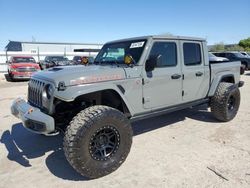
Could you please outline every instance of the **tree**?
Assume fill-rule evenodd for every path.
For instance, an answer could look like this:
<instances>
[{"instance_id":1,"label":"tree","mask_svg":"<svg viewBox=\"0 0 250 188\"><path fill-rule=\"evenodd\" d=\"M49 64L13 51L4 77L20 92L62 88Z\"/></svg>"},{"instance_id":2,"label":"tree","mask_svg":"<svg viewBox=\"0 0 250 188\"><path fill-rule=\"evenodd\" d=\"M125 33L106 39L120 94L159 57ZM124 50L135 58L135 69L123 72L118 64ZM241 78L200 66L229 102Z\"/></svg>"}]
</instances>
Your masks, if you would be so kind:
<instances>
[{"instance_id":1,"label":"tree","mask_svg":"<svg viewBox=\"0 0 250 188\"><path fill-rule=\"evenodd\" d=\"M250 51L250 36L249 38L240 40L239 42L239 46L243 47L245 50Z\"/></svg>"},{"instance_id":2,"label":"tree","mask_svg":"<svg viewBox=\"0 0 250 188\"><path fill-rule=\"evenodd\" d=\"M236 45L231 46L227 47L226 45L225 49L227 51L244 51L244 48L236 44Z\"/></svg>"},{"instance_id":3,"label":"tree","mask_svg":"<svg viewBox=\"0 0 250 188\"><path fill-rule=\"evenodd\" d=\"M223 42L219 43L218 43L212 46L210 50L210 51L215 52L225 51L225 46Z\"/></svg>"}]
</instances>

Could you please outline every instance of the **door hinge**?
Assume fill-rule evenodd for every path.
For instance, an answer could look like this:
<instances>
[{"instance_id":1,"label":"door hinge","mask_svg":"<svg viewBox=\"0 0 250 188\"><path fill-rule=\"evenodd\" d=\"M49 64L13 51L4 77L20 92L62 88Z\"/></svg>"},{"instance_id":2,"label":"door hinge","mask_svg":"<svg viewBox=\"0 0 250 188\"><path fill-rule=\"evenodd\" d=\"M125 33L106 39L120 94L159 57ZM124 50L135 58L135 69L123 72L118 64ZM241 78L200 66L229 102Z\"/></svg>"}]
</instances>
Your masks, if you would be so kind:
<instances>
[{"instance_id":1,"label":"door hinge","mask_svg":"<svg viewBox=\"0 0 250 188\"><path fill-rule=\"evenodd\" d=\"M182 90L182 96L184 96L184 90Z\"/></svg>"},{"instance_id":2,"label":"door hinge","mask_svg":"<svg viewBox=\"0 0 250 188\"><path fill-rule=\"evenodd\" d=\"M182 78L184 81L184 75L183 73Z\"/></svg>"},{"instance_id":3,"label":"door hinge","mask_svg":"<svg viewBox=\"0 0 250 188\"><path fill-rule=\"evenodd\" d=\"M143 96L142 101L142 103L145 104L145 100Z\"/></svg>"},{"instance_id":4,"label":"door hinge","mask_svg":"<svg viewBox=\"0 0 250 188\"><path fill-rule=\"evenodd\" d=\"M142 85L145 85L145 82L143 77L142 80Z\"/></svg>"}]
</instances>

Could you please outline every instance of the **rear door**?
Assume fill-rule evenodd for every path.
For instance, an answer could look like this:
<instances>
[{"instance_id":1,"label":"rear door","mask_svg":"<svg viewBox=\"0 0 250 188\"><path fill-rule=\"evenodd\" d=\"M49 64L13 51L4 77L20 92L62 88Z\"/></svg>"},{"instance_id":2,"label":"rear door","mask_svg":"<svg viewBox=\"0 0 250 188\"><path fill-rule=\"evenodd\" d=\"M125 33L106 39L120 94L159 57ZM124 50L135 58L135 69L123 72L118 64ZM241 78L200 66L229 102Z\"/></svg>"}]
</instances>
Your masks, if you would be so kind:
<instances>
[{"instance_id":1,"label":"rear door","mask_svg":"<svg viewBox=\"0 0 250 188\"><path fill-rule=\"evenodd\" d=\"M181 66L179 60L178 41L174 40L156 40L153 44L148 56L155 55L160 57L159 61L155 69L151 72L144 72L144 76L143 95L144 108L150 109L158 108L162 108L182 103L182 97L181 93L182 89L182 79Z\"/></svg>"},{"instance_id":2,"label":"rear door","mask_svg":"<svg viewBox=\"0 0 250 188\"><path fill-rule=\"evenodd\" d=\"M182 51L182 72L184 76L183 85L183 89L182 93L183 97L183 102L189 102L204 98L205 93L208 86L207 82L208 80L209 75L206 75L208 71L205 71L205 65L202 47L202 42L197 41L181 41Z\"/></svg>"}]
</instances>

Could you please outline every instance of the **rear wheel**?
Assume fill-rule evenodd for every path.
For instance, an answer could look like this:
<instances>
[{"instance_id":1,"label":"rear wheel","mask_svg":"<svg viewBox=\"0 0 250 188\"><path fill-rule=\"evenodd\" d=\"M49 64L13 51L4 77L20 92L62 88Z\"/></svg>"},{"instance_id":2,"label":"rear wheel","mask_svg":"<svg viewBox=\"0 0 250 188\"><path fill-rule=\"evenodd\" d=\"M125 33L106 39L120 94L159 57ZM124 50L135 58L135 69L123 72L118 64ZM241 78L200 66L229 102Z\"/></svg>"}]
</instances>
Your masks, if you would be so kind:
<instances>
[{"instance_id":1,"label":"rear wheel","mask_svg":"<svg viewBox=\"0 0 250 188\"><path fill-rule=\"evenodd\" d=\"M241 75L245 73L246 67L246 65L242 64L240 68L240 73Z\"/></svg>"},{"instance_id":2,"label":"rear wheel","mask_svg":"<svg viewBox=\"0 0 250 188\"><path fill-rule=\"evenodd\" d=\"M96 178L104 176L116 170L125 160L130 150L132 142L132 135L133 135L129 120L119 111L113 108L105 106L92 106L82 111L75 116L67 128L64 139L64 149L66 158L75 170L85 177Z\"/></svg>"},{"instance_id":3,"label":"rear wheel","mask_svg":"<svg viewBox=\"0 0 250 188\"><path fill-rule=\"evenodd\" d=\"M242 63L245 67L244 71L245 69L246 71L250 69L249 68L247 62L244 62Z\"/></svg>"},{"instance_id":4,"label":"rear wheel","mask_svg":"<svg viewBox=\"0 0 250 188\"><path fill-rule=\"evenodd\" d=\"M216 119L226 122L232 120L236 115L238 111L240 103L240 93L239 88L235 85L231 83L222 82L219 84L214 96L212 97L211 102L211 110Z\"/></svg>"}]
</instances>

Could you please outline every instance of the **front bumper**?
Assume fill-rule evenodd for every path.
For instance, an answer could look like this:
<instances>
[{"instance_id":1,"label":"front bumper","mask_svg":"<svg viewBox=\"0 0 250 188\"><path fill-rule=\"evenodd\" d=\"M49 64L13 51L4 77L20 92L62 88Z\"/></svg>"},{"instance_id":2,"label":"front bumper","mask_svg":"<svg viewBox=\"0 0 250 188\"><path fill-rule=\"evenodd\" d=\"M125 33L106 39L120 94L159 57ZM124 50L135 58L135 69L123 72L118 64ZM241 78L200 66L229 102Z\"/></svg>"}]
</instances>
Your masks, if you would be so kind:
<instances>
[{"instance_id":1,"label":"front bumper","mask_svg":"<svg viewBox=\"0 0 250 188\"><path fill-rule=\"evenodd\" d=\"M12 105L11 108L11 113L18 118L22 120L23 124L23 126L32 132L39 133L37 134L51 135L51 133L55 132L55 125L54 118L40 111L41 110L30 105L24 100L20 98L19 98L15 100L14 100Z\"/></svg>"},{"instance_id":2,"label":"front bumper","mask_svg":"<svg viewBox=\"0 0 250 188\"><path fill-rule=\"evenodd\" d=\"M11 74L13 79L30 79L31 77L35 72L12 72Z\"/></svg>"}]
</instances>

